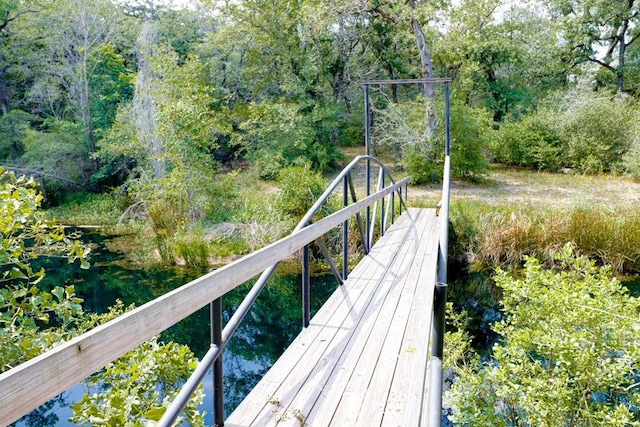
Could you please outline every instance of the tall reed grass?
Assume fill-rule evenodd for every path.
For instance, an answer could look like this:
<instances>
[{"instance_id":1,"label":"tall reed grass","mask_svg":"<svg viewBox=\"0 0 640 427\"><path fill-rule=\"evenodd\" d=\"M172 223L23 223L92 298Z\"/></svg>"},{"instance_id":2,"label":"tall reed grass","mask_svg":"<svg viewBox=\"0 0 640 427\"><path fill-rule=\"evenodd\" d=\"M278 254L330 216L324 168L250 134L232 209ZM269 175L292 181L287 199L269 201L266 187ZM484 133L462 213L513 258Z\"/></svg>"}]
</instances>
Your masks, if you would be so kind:
<instances>
[{"instance_id":1,"label":"tall reed grass","mask_svg":"<svg viewBox=\"0 0 640 427\"><path fill-rule=\"evenodd\" d=\"M458 202L452 204L451 218L456 235L457 251L465 253L474 269L481 269L499 264L514 266L520 263L523 255L535 256L547 261L551 261L552 255L568 242L573 242L580 253L612 266L615 270L624 273L640 273L640 210L631 205L605 206L563 206L543 207L539 205L488 205L477 202Z\"/></svg>"}]
</instances>

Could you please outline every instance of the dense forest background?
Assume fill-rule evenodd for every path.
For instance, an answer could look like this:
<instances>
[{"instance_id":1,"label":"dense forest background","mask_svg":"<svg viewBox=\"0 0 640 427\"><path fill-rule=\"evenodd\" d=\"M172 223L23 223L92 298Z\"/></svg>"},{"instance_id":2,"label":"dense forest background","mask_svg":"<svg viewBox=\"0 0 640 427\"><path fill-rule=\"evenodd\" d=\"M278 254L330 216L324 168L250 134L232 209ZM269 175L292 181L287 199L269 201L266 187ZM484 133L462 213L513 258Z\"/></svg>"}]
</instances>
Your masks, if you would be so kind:
<instances>
[{"instance_id":1,"label":"dense forest background","mask_svg":"<svg viewBox=\"0 0 640 427\"><path fill-rule=\"evenodd\" d=\"M125 193L131 204L144 201L150 211L162 211L167 199L181 217L196 219L214 215L219 194L226 191L219 177L233 169L253 167L264 180L274 178L287 166L306 166L321 172L333 168L340 159L339 147L363 144L363 80L433 77L453 77L454 172L459 178L476 179L486 171L487 160L551 170L570 168L583 172L640 173L636 98L640 80L638 6L636 1L550 0L521 2L428 0L399 2L383 1L196 1L186 2L54 0L0 1L0 161L5 168L29 172L43 181L47 204L57 205L74 192ZM438 178L429 170L438 159L433 132L415 132L425 114L408 114L396 87L375 98L376 141L390 149L419 182ZM436 104L433 88L425 87L420 95ZM426 102L413 95L410 102Z\"/></svg>"}]
</instances>

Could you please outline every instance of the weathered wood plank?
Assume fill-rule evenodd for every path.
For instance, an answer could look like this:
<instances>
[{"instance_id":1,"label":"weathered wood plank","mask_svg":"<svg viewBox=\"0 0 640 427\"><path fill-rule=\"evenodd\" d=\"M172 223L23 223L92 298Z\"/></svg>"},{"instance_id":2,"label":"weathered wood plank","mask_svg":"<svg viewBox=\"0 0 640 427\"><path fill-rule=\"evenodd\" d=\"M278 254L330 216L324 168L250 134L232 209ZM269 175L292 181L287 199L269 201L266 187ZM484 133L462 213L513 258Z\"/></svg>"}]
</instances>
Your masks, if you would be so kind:
<instances>
[{"instance_id":1,"label":"weathered wood plank","mask_svg":"<svg viewBox=\"0 0 640 427\"><path fill-rule=\"evenodd\" d=\"M424 262L418 280L418 285L409 316L409 319L400 350L382 422L382 426L419 426L421 418L421 409L426 381L428 353L429 349L429 333L431 329L432 317L432 302L437 264L437 253L426 253ZM428 237L432 239L425 246L433 251L437 251L437 232Z\"/></svg>"},{"instance_id":2,"label":"weathered wood plank","mask_svg":"<svg viewBox=\"0 0 640 427\"><path fill-rule=\"evenodd\" d=\"M330 390L334 393L339 395L340 391L335 382L337 368L343 371L349 370L348 364L343 362L343 358L355 358L362 352L369 340L372 332L380 332L379 328L386 328L385 324L379 320L381 311L379 307L388 307L389 299L396 298L399 291L394 275L398 271L403 270L407 264L407 251L401 250L395 250L396 254L391 265L397 266L397 270L391 269L386 270L382 280L377 285L377 289L373 289L377 284L371 283L372 292L375 293L357 323L353 323L352 331L345 335L344 340L335 340L335 347L331 349L330 353L325 353L309 375L309 379L298 392L295 398L289 405L289 411L299 411L305 416L309 424L313 424L315 418L318 414L324 421L327 411L317 411L312 409L323 390ZM401 248L406 248L410 239L406 240L409 234L403 233L405 241ZM371 346L366 346L368 351L372 350ZM349 326L343 323L343 329ZM290 425L289 421L283 425Z\"/></svg>"},{"instance_id":3,"label":"weathered wood plank","mask_svg":"<svg viewBox=\"0 0 640 427\"><path fill-rule=\"evenodd\" d=\"M265 270L269 266L291 255L304 246L341 224L346 220L405 184L404 180L347 207L295 233L245 257L189 283L47 352L0 375L0 425L9 424L90 375L106 365L199 309Z\"/></svg>"},{"instance_id":4,"label":"weathered wood plank","mask_svg":"<svg viewBox=\"0 0 640 427\"><path fill-rule=\"evenodd\" d=\"M335 415L331 421L332 425L345 425L353 416L354 412L358 414L355 422L351 425L361 425L366 426L379 424L379 420L374 419L381 417L389 387L385 383L390 381L394 371L394 367L403 333L397 329L390 334L394 320L398 329L403 329L402 325L406 324L408 309L404 312L398 309L400 294L395 298L388 301L378 319L374 329L379 335L370 337L365 352L357 357L353 374L346 386L345 393L361 393L363 399L355 409L352 402L340 402ZM415 287L415 280L414 271L420 268L419 262L414 264L415 257L425 249L419 239L423 233L417 233L428 229L423 221L425 216L420 217L416 216L416 227L417 231L414 237L415 241L405 245L402 250L407 251L412 255L408 260L409 266L402 266L407 270L400 272L391 270L399 282L397 287L406 292L405 297L411 297ZM383 405L375 409L373 405Z\"/></svg>"}]
</instances>

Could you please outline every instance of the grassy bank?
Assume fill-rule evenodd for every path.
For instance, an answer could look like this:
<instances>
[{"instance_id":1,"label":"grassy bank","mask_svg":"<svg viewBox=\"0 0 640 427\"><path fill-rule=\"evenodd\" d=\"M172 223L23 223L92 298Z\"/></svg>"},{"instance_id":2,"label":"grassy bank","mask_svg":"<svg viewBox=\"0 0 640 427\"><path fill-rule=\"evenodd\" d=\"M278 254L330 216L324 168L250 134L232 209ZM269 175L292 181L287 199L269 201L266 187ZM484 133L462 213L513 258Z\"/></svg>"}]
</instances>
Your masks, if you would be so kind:
<instances>
[{"instance_id":1,"label":"grassy bank","mask_svg":"<svg viewBox=\"0 0 640 427\"><path fill-rule=\"evenodd\" d=\"M586 255L625 274L638 274L640 270L640 184L620 177L541 173L527 170L495 168L487 181L479 184L455 183L451 193L451 220L455 234L454 256L464 257L470 262L472 270L490 269L497 265L515 266L524 255L537 256L547 261L551 261L551 254L561 248L568 242L574 242L579 253ZM409 190L412 203L419 205L429 203L438 198L441 190L437 187L422 187Z\"/></svg>"},{"instance_id":2,"label":"grassy bank","mask_svg":"<svg viewBox=\"0 0 640 427\"><path fill-rule=\"evenodd\" d=\"M568 242L575 242L578 251L627 274L640 274L640 191L640 184L619 177L540 173L533 171L495 167L487 180L477 184L454 182L452 190L451 220L455 231L453 256L471 263L472 270L488 270L497 265L516 265L523 255L534 255L549 260L550 254ZM91 195L77 196L50 212L60 223L72 225L99 225L123 237L112 240L118 249L131 254L136 263L175 263L199 266L223 263L264 246L290 232L303 210L298 197L302 188L314 188L316 192L323 189L322 177L310 174L308 180L290 179L286 182L263 182L249 170L235 175L223 209L216 219L202 220L189 224L176 222L167 230L159 230L150 223L143 211L124 220L120 217L131 204L124 197L115 195ZM409 192L410 204L414 206L433 206L440 198L441 186L412 186ZM327 184L332 177L326 176L323 181Z\"/></svg>"}]
</instances>

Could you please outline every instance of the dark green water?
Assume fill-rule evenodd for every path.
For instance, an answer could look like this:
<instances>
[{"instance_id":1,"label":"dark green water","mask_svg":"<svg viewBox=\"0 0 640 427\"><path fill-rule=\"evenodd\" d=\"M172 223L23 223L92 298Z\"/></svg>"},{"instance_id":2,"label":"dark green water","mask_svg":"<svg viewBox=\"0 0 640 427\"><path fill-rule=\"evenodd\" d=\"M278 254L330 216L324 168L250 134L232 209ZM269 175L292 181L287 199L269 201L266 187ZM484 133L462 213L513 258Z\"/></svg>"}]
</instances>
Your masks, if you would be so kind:
<instances>
[{"instance_id":1,"label":"dark green water","mask_svg":"<svg viewBox=\"0 0 640 427\"><path fill-rule=\"evenodd\" d=\"M225 411L229 414L259 380L294 338L301 329L301 280L299 274L290 274L299 268L297 264L284 266L277 271L236 333L224 352L225 390ZM144 270L127 269L117 263L124 254L107 250L105 244L109 237L94 233L85 234L84 239L96 243L97 247L92 251L91 266L90 270L81 270L77 265L70 265L64 260L52 258L42 260L39 265L45 268L47 275L41 285L48 287L73 284L78 295L83 298L85 311L104 313L118 298L127 304L141 305L204 274L209 270L181 268L156 268ZM161 339L188 345L197 356L201 357L208 349L210 344L209 310L205 307L163 333ZM73 426L67 419L73 414L68 406L81 398L84 391L82 385L77 385L20 421L17 426ZM312 309L317 310L338 285L331 274L312 277ZM251 286L250 281L223 297L223 318L228 320ZM208 413L207 426L212 424L211 375L205 381L206 399L202 409Z\"/></svg>"}]
</instances>

